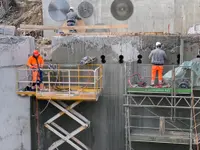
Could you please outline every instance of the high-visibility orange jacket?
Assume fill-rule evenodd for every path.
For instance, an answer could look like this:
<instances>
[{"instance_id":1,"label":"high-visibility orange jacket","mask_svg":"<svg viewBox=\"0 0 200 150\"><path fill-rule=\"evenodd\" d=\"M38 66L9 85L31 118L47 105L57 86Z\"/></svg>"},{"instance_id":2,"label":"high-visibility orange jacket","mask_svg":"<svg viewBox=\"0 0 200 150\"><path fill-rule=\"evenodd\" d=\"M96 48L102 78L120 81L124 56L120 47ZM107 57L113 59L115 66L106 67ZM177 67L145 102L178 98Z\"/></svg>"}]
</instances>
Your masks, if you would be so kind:
<instances>
[{"instance_id":1,"label":"high-visibility orange jacket","mask_svg":"<svg viewBox=\"0 0 200 150\"><path fill-rule=\"evenodd\" d=\"M31 56L28 58L28 60L27 64L30 68L35 67L33 68L38 68L38 66L39 64L39 66L41 69L44 65L44 61L42 57L42 56L39 55L37 58L37 61L35 57ZM38 60L38 64L37 65L37 62Z\"/></svg>"}]
</instances>

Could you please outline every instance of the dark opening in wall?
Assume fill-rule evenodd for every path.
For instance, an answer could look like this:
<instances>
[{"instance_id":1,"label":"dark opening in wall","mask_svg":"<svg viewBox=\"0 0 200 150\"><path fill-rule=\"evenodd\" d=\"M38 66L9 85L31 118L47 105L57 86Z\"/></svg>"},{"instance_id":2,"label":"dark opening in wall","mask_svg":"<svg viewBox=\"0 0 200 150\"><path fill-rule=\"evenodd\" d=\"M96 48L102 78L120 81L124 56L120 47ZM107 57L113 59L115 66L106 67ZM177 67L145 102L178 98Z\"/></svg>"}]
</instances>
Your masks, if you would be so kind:
<instances>
[{"instance_id":1,"label":"dark opening in wall","mask_svg":"<svg viewBox=\"0 0 200 150\"><path fill-rule=\"evenodd\" d=\"M105 62L106 64L105 55L101 55L101 61L104 65Z\"/></svg>"},{"instance_id":2,"label":"dark opening in wall","mask_svg":"<svg viewBox=\"0 0 200 150\"><path fill-rule=\"evenodd\" d=\"M137 63L140 64L142 63L142 57L144 57L140 54L139 53Z\"/></svg>"},{"instance_id":3,"label":"dark opening in wall","mask_svg":"<svg viewBox=\"0 0 200 150\"><path fill-rule=\"evenodd\" d=\"M180 62L180 54L178 54L177 57L177 63L179 66Z\"/></svg>"},{"instance_id":4,"label":"dark opening in wall","mask_svg":"<svg viewBox=\"0 0 200 150\"><path fill-rule=\"evenodd\" d=\"M119 62L120 64L124 62L124 59L123 61L124 57L125 56L121 55L119 57Z\"/></svg>"}]
</instances>

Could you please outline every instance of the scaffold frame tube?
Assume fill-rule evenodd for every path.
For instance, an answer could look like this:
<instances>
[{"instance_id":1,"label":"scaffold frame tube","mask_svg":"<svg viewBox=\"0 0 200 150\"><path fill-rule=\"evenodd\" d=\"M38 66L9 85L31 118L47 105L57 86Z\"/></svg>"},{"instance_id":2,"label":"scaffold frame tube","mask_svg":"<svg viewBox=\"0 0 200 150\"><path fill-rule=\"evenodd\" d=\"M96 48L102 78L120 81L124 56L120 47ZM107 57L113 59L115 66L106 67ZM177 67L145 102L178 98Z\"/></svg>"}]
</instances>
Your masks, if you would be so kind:
<instances>
[{"instance_id":1,"label":"scaffold frame tube","mask_svg":"<svg viewBox=\"0 0 200 150\"><path fill-rule=\"evenodd\" d=\"M193 108L196 109L200 109L200 97L195 97L194 100L195 102L193 106L187 100L187 99L191 101L191 97L174 97L177 98L175 102L174 99L170 100L168 99L170 98L174 98L170 96L160 97L156 97L161 99L157 100L157 103L154 102L152 98L155 98L155 96L138 95L136 96L127 96L131 101L133 103L127 104L122 105L125 107L142 107L151 108L155 107L160 108L170 108L185 109L189 109ZM164 101L165 101L169 104L163 105L160 104ZM187 104L186 106L179 105L184 101L186 105ZM150 104L147 105L143 103L148 101ZM141 98L140 100L136 100L136 98L137 96ZM198 106L196 105L199 104Z\"/></svg>"}]
</instances>

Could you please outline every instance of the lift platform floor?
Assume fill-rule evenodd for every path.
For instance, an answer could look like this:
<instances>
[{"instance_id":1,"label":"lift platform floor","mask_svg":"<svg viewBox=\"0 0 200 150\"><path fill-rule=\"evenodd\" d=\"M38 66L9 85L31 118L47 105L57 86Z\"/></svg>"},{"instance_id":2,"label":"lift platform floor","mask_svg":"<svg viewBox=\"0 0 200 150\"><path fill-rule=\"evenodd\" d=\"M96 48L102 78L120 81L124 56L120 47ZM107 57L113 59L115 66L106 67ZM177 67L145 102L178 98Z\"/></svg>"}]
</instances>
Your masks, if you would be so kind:
<instances>
[{"instance_id":1,"label":"lift platform floor","mask_svg":"<svg viewBox=\"0 0 200 150\"><path fill-rule=\"evenodd\" d=\"M37 99L42 100L73 100L90 101L97 101L100 94L100 90L90 89L89 90L79 91L70 91L70 94L68 91L64 92L52 91L53 92L44 91L46 92L40 91L36 92L26 91L21 91L17 92L18 95L23 96L36 96Z\"/></svg>"}]
</instances>

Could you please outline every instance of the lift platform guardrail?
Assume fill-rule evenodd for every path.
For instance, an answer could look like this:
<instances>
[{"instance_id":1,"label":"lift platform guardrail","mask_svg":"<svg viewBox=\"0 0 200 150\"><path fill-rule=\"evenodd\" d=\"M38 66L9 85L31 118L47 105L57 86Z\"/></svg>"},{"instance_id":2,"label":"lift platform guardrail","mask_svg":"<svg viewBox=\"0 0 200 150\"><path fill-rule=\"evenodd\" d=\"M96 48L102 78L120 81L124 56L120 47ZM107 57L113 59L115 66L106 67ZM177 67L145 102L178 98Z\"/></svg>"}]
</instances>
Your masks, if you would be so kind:
<instances>
[{"instance_id":1,"label":"lift platform guardrail","mask_svg":"<svg viewBox=\"0 0 200 150\"><path fill-rule=\"evenodd\" d=\"M77 66L77 68L58 68L51 70L53 69L41 69L43 73L43 83L45 88L42 90L38 91L36 87L36 92L30 91L26 91L22 90L28 85L31 84L31 70L26 67L21 67L17 69L17 94L23 96L29 96L34 95L40 100L77 100L94 101L98 100L98 98L101 92L102 88L102 66L100 65L88 65L87 67L83 66Z\"/></svg>"}]
</instances>

